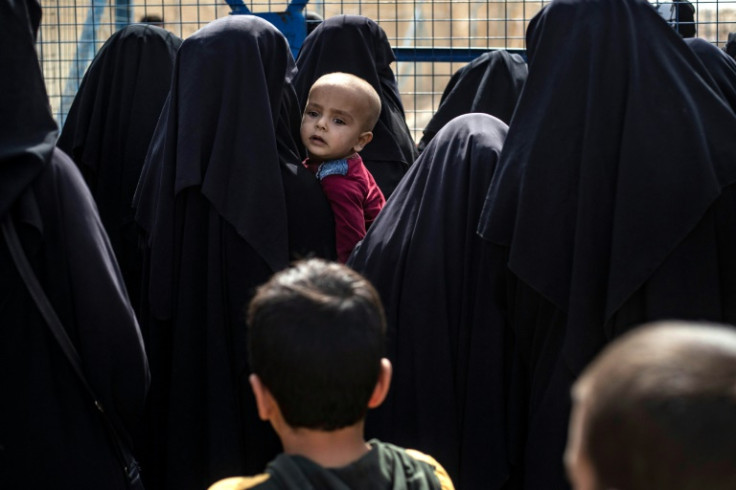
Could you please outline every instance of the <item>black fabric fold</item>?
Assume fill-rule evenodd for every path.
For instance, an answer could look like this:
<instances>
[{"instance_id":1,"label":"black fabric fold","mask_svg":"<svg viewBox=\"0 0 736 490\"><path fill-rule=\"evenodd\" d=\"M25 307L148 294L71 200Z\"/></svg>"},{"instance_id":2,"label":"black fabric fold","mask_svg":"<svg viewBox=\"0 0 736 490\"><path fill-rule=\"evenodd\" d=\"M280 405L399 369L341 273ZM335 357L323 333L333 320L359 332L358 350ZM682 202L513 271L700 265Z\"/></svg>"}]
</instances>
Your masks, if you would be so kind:
<instances>
[{"instance_id":1,"label":"black fabric fold","mask_svg":"<svg viewBox=\"0 0 736 490\"><path fill-rule=\"evenodd\" d=\"M88 189L73 162L55 146L56 132L34 44L42 9L34 0L0 0L0 113L0 216L12 219L24 255L79 356L86 377L110 419L120 428L120 435L127 442L142 413L149 379L148 367L139 329L109 242ZM101 488L120 490L127 488L122 468L102 418L39 311L16 267L5 240L0 238L0 387L5 396L0 408L0 478L3 488L43 489L61 485L71 488Z\"/></svg>"},{"instance_id":2,"label":"black fabric fold","mask_svg":"<svg viewBox=\"0 0 736 490\"><path fill-rule=\"evenodd\" d=\"M489 114L509 124L528 72L527 64L520 55L510 53L504 50L486 52L455 72L450 79L444 90L437 110L423 131L423 135L417 147L421 152L438 131L453 118L463 114L476 112Z\"/></svg>"},{"instance_id":3,"label":"black fabric fold","mask_svg":"<svg viewBox=\"0 0 736 490\"><path fill-rule=\"evenodd\" d=\"M569 488L562 463L570 408L570 389L577 375L608 342L642 322L671 319L700 320L736 324L736 140L736 117L705 67L677 33L643 0L553 0L531 20L526 34L529 71L479 222L479 233L493 244L498 255L506 255L507 295L499 307L505 310L515 342L514 371L509 381L519 422L513 435L512 466L518 469L524 488Z\"/></svg>"},{"instance_id":4,"label":"black fabric fold","mask_svg":"<svg viewBox=\"0 0 736 490\"><path fill-rule=\"evenodd\" d=\"M2 113L0 120L0 215L6 213L13 202L51 159L58 132L50 110L44 82L35 49L35 38L40 22L40 6L37 1L17 0L4 0L1 5L2 28L0 32L0 64L7 75L0 78L0 109Z\"/></svg>"},{"instance_id":5,"label":"black fabric fold","mask_svg":"<svg viewBox=\"0 0 736 490\"><path fill-rule=\"evenodd\" d=\"M132 201L149 144L170 86L174 58L182 40L175 35L158 27L142 24L133 24L123 28L112 35L98 52L84 76L66 119L57 146L71 156L82 172L95 200L102 220L116 255L132 300L136 307L139 300L141 258L138 252L138 231L134 224Z\"/></svg>"},{"instance_id":6,"label":"black fabric fold","mask_svg":"<svg viewBox=\"0 0 736 490\"><path fill-rule=\"evenodd\" d=\"M723 51L704 39L700 38L688 38L684 41L695 53L714 79L715 83L732 110L736 111L736 61Z\"/></svg>"},{"instance_id":7,"label":"black fabric fold","mask_svg":"<svg viewBox=\"0 0 736 490\"><path fill-rule=\"evenodd\" d=\"M506 123L486 114L469 114L455 118L442 128L413 165L350 258L347 264L370 279L380 293L387 316L388 356L394 366L392 387L384 405L368 413L367 434L431 454L443 465L459 488L499 488L509 476L506 451L505 383L510 340L506 333L503 315L495 306L504 295L505 283L488 275L495 259L485 241L475 232L487 190L499 158L507 130Z\"/></svg>"},{"instance_id":8,"label":"black fabric fold","mask_svg":"<svg viewBox=\"0 0 736 490\"><path fill-rule=\"evenodd\" d=\"M736 120L714 87L711 76L679 37L645 1L559 0L544 8L530 23L527 33L529 73L498 170L489 190L478 231L490 241L510 247L509 267L514 273L569 315L565 355L575 371L579 371L605 341L601 327L659 266L673 249L695 226L725 187L736 181L736 149L733 142Z\"/></svg>"},{"instance_id":9,"label":"black fabric fold","mask_svg":"<svg viewBox=\"0 0 736 490\"><path fill-rule=\"evenodd\" d=\"M155 488L200 489L226 476L257 473L279 450L279 441L268 424L259 420L249 384L245 308L256 287L291 260L306 255L335 258L333 218L328 203L312 174L303 167L290 123L300 118L292 81L296 68L285 37L268 22L252 15L239 15L215 20L186 39L177 53L169 96L153 136L135 196L136 219L145 236L141 314L153 373L147 447L149 478Z\"/></svg>"}]
</instances>

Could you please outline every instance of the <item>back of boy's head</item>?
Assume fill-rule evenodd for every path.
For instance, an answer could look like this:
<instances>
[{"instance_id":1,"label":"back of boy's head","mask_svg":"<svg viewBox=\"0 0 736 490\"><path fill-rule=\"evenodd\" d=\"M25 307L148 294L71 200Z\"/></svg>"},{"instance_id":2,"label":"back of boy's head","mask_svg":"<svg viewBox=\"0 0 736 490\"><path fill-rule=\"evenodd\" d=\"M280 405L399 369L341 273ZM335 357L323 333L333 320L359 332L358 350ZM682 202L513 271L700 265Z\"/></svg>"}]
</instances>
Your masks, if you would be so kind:
<instances>
[{"instance_id":1,"label":"back of boy's head","mask_svg":"<svg viewBox=\"0 0 736 490\"><path fill-rule=\"evenodd\" d=\"M365 115L364 128L367 131L372 131L376 124L380 116L382 105L380 97L374 87L367 81L353 74L342 72L333 72L321 76L315 81L310 89L310 94L314 87L321 85L341 86L354 92L364 103L364 111Z\"/></svg>"},{"instance_id":2,"label":"back of boy's head","mask_svg":"<svg viewBox=\"0 0 736 490\"><path fill-rule=\"evenodd\" d=\"M581 448L591 463L599 489L616 488L630 490L665 488L676 490L704 489L721 490L736 488L736 332L733 327L681 322L661 322L635 330L610 346L585 370L573 390L576 403L582 403Z\"/></svg>"},{"instance_id":3,"label":"back of boy's head","mask_svg":"<svg viewBox=\"0 0 736 490\"><path fill-rule=\"evenodd\" d=\"M248 314L251 368L275 399L286 422L290 427L329 431L353 425L365 417L368 403L378 380L385 341L385 318L379 295L370 283L359 274L346 266L317 259L296 262L292 267L276 274L265 284L260 287L250 304Z\"/></svg>"}]
</instances>

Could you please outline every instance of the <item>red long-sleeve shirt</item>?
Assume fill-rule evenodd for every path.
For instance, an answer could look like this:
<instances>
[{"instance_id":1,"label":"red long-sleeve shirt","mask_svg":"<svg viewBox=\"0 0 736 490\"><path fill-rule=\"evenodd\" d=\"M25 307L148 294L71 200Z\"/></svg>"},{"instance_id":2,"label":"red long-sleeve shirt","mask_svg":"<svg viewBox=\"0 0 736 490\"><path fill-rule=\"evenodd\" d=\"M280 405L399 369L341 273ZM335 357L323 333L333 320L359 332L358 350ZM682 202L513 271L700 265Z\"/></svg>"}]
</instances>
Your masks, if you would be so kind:
<instances>
[{"instance_id":1,"label":"red long-sleeve shirt","mask_svg":"<svg viewBox=\"0 0 736 490\"><path fill-rule=\"evenodd\" d=\"M355 153L345 159L322 162L311 162L308 158L304 163L317 177L333 211L335 223L337 255L340 262L346 262L353 248L365 235L367 230L385 203L385 199L373 177L364 165L360 156Z\"/></svg>"}]
</instances>

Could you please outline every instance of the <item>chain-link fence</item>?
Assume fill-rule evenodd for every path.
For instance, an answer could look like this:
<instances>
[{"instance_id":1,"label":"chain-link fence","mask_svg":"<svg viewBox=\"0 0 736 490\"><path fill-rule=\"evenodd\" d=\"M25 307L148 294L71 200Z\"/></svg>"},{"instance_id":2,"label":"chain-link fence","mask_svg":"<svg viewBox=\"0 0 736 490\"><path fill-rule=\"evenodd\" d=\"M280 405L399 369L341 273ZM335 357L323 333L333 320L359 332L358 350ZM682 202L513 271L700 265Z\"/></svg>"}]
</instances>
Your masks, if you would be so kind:
<instances>
[{"instance_id":1,"label":"chain-link fence","mask_svg":"<svg viewBox=\"0 0 736 490\"><path fill-rule=\"evenodd\" d=\"M498 48L520 50L524 48L524 35L527 24L548 0L475 0L321 1L292 0L300 5L302 14L316 14L323 19L338 14L357 14L369 17L381 25L399 56L394 68L407 114L407 121L417 139L437 106L442 92L451 75L472 57L484 51ZM163 27L184 38L209 22L243 8L253 13L286 12L290 2L225 0L42 0L44 15L38 46L53 111L58 121L63 122L85 70L99 48L112 32L126 24L143 20L162 23ZM694 21L698 36L723 47L730 32L736 31L736 1L692 1L695 8ZM666 16L668 5L659 8Z\"/></svg>"}]
</instances>

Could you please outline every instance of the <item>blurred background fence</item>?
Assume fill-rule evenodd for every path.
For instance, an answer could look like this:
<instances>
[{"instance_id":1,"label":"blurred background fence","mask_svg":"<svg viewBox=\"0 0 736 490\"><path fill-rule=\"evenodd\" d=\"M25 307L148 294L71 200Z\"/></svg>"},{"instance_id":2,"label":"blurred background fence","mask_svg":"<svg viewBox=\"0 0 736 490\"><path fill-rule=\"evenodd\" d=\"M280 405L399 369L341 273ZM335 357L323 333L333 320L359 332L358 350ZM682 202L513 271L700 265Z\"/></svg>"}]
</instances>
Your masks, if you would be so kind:
<instances>
[{"instance_id":1,"label":"blurred background fence","mask_svg":"<svg viewBox=\"0 0 736 490\"><path fill-rule=\"evenodd\" d=\"M549 0L402 0L392 1L376 0L318 1L295 0L303 14L315 13L324 18L339 14L357 14L369 17L381 24L399 57L394 66L407 115L407 121L417 141L439 102L441 94L451 75L474 56L484 51L496 49L523 50L525 29L530 20ZM256 14L288 11L289 1L253 0L41 0L44 14L38 44L39 53L53 111L58 123L62 124L85 70L96 52L113 32L123 26L153 16L162 19L163 27L184 38L213 20L243 9ZM695 22L698 36L723 47L730 32L736 31L736 0L692 0L695 10Z\"/></svg>"}]
</instances>

